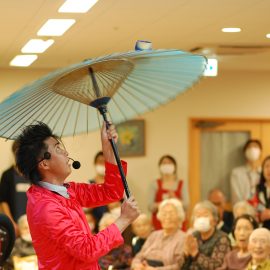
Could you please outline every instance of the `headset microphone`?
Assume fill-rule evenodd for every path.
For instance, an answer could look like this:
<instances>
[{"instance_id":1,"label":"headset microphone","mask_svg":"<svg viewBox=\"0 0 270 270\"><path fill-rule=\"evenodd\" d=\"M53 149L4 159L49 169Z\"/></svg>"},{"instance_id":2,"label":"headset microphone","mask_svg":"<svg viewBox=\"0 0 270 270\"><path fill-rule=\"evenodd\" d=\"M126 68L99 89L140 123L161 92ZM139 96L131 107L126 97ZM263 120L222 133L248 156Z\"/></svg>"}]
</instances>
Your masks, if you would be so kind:
<instances>
[{"instance_id":1,"label":"headset microphone","mask_svg":"<svg viewBox=\"0 0 270 270\"><path fill-rule=\"evenodd\" d=\"M78 169L82 166L81 165L79 161L75 161L75 160L69 157L69 159L73 161L72 166L74 169ZM47 160L51 158L51 154L49 152L45 152L44 154L43 161L44 159Z\"/></svg>"},{"instance_id":2,"label":"headset microphone","mask_svg":"<svg viewBox=\"0 0 270 270\"><path fill-rule=\"evenodd\" d=\"M73 161L72 166L74 169L78 169L82 166L81 165L79 161L75 161L74 159L70 158L69 159Z\"/></svg>"}]
</instances>

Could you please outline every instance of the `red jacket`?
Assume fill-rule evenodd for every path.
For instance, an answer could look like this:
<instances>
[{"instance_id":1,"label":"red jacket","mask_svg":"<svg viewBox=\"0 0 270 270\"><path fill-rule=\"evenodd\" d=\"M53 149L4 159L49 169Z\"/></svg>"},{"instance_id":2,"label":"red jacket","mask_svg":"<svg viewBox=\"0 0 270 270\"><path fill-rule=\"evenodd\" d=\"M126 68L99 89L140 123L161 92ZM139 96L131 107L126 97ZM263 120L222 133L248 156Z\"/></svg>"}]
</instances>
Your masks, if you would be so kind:
<instances>
[{"instance_id":1,"label":"red jacket","mask_svg":"<svg viewBox=\"0 0 270 270\"><path fill-rule=\"evenodd\" d=\"M27 216L35 250L37 254L39 270L91 270L100 269L97 262L99 258L107 253L112 249L124 243L123 239L119 230L115 224L111 225L104 230L94 235L92 235L84 213L81 207L92 207L106 204L122 199L124 190L120 177L117 166L107 163L106 164L105 184L82 184L70 182L68 185L69 200L60 195L37 185L32 185L28 191ZM123 163L124 170L126 171L126 163Z\"/></svg>"}]
</instances>

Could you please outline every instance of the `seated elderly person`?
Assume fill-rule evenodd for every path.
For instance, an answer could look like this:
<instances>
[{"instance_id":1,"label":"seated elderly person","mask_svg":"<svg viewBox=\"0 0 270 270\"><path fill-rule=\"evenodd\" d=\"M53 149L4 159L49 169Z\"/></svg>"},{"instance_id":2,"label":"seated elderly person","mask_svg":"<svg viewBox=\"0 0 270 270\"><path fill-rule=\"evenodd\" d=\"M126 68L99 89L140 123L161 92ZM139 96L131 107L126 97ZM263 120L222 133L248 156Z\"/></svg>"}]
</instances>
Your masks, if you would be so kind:
<instances>
[{"instance_id":1,"label":"seated elderly person","mask_svg":"<svg viewBox=\"0 0 270 270\"><path fill-rule=\"evenodd\" d=\"M223 265L219 268L215 270L241 270L246 268L251 259L251 255L248 250L248 244L249 238L254 229L258 228L258 225L254 217L247 215L243 215L236 218L233 225L233 229L232 233L236 241L236 248L228 253L225 257Z\"/></svg>"},{"instance_id":2,"label":"seated elderly person","mask_svg":"<svg viewBox=\"0 0 270 270\"><path fill-rule=\"evenodd\" d=\"M258 221L257 218L257 214L255 208L250 204L246 201L240 201L236 203L235 203L233 207L233 213L234 219L245 214L247 214L253 217Z\"/></svg>"},{"instance_id":3,"label":"seated elderly person","mask_svg":"<svg viewBox=\"0 0 270 270\"><path fill-rule=\"evenodd\" d=\"M231 249L230 245L230 241L226 233L216 229L216 227L218 220L218 212L216 207L209 201L204 201L195 205L192 216L194 233L187 236L184 246L184 252L182 260L180 260L180 269L185 270L213 270L222 265L225 256Z\"/></svg>"},{"instance_id":4,"label":"seated elderly person","mask_svg":"<svg viewBox=\"0 0 270 270\"><path fill-rule=\"evenodd\" d=\"M230 233L232 231L233 221L233 214L231 211L227 211L226 208L226 198L224 194L221 190L216 188L209 191L208 196L208 200L214 204L217 207L219 215L219 221L217 225L217 228L226 233Z\"/></svg>"},{"instance_id":5,"label":"seated elderly person","mask_svg":"<svg viewBox=\"0 0 270 270\"><path fill-rule=\"evenodd\" d=\"M236 219L241 216L243 215L247 215L252 216L258 223L258 218L257 213L254 207L246 201L240 201L236 203L235 203L233 207L233 213L234 219ZM236 246L235 238L234 238L232 233L229 233L229 238L231 242L231 246L234 247Z\"/></svg>"},{"instance_id":6,"label":"seated elderly person","mask_svg":"<svg viewBox=\"0 0 270 270\"><path fill-rule=\"evenodd\" d=\"M185 215L182 204L178 199L173 198L167 199L161 202L158 209L157 217L161 223L162 229L157 231L153 231L148 237L141 250L135 257L132 262L131 268L135 270L149 270L154 268L163 269L179 269L179 261L182 255L183 250L183 246L185 238L185 233L180 229L185 218Z\"/></svg>"},{"instance_id":7,"label":"seated elderly person","mask_svg":"<svg viewBox=\"0 0 270 270\"><path fill-rule=\"evenodd\" d=\"M145 214L141 214L132 224L132 231L135 235L132 239L132 251L134 256L140 251L148 236L149 236L153 229L152 223L150 218Z\"/></svg>"},{"instance_id":8,"label":"seated elderly person","mask_svg":"<svg viewBox=\"0 0 270 270\"><path fill-rule=\"evenodd\" d=\"M250 236L249 240L248 249L251 254L252 259L251 260L251 261L246 269L249 270L269 270L270 268L270 262L269 258L270 250L270 233L268 229L264 228L258 228L253 231Z\"/></svg>"},{"instance_id":9,"label":"seated elderly person","mask_svg":"<svg viewBox=\"0 0 270 270\"><path fill-rule=\"evenodd\" d=\"M132 258L132 251L130 246L125 244L124 244L120 246L110 251L110 252L99 259L99 263L100 267L102 270L106 270L117 269L126 270L130 269L130 266ZM115 213L105 213L102 217L99 223L99 231L103 230L110 225L115 222L115 221L119 216L119 214Z\"/></svg>"}]
</instances>

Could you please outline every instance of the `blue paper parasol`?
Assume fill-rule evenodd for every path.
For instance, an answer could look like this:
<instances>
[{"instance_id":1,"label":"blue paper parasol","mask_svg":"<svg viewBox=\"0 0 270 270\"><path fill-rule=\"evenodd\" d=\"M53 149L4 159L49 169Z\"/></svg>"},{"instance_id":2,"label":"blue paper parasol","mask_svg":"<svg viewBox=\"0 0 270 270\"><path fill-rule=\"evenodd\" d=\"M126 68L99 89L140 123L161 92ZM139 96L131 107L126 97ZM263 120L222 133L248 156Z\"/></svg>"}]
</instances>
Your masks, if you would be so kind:
<instances>
[{"instance_id":1,"label":"blue paper parasol","mask_svg":"<svg viewBox=\"0 0 270 270\"><path fill-rule=\"evenodd\" d=\"M149 51L135 51L124 53L119 53L87 60L53 72L14 93L0 104L0 136L9 139L14 139L20 134L21 128L37 121L42 121L51 127L53 131L61 137L85 133L99 128L99 121L95 107L99 110L104 120L107 121L107 110L109 111L114 124L125 121L159 106L174 98L180 93L188 89L199 80L206 66L207 61L205 57L177 50L151 50ZM113 146L117 160L117 148Z\"/></svg>"}]
</instances>

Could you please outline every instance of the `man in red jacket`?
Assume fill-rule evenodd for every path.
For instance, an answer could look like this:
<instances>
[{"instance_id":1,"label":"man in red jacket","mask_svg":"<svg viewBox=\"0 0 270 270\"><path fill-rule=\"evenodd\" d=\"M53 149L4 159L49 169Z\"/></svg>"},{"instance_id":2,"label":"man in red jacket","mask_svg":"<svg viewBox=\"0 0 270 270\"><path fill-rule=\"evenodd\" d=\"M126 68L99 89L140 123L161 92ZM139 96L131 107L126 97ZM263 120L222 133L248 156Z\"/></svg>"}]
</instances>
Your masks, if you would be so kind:
<instances>
[{"instance_id":1,"label":"man in red jacket","mask_svg":"<svg viewBox=\"0 0 270 270\"><path fill-rule=\"evenodd\" d=\"M25 128L17 140L19 146L16 153L16 163L19 170L32 184L27 193L28 200L27 207L27 216L34 247L38 257L39 270L48 270L78 270L99 269L98 258L104 255L114 248L122 244L123 240L121 234L124 230L140 213L136 202L132 196L123 203L120 217L111 225L96 235L92 235L83 211L81 207L91 207L98 206L122 199L123 195L123 187L110 144L109 139L117 140L117 133L112 125L107 132L104 124L101 133L103 151L106 162L105 184L82 184L71 182L65 184L65 180L71 172L70 158L58 137L54 135L47 125L39 123L35 125L31 125ZM126 163L122 161L125 172L126 170Z\"/></svg>"}]
</instances>

